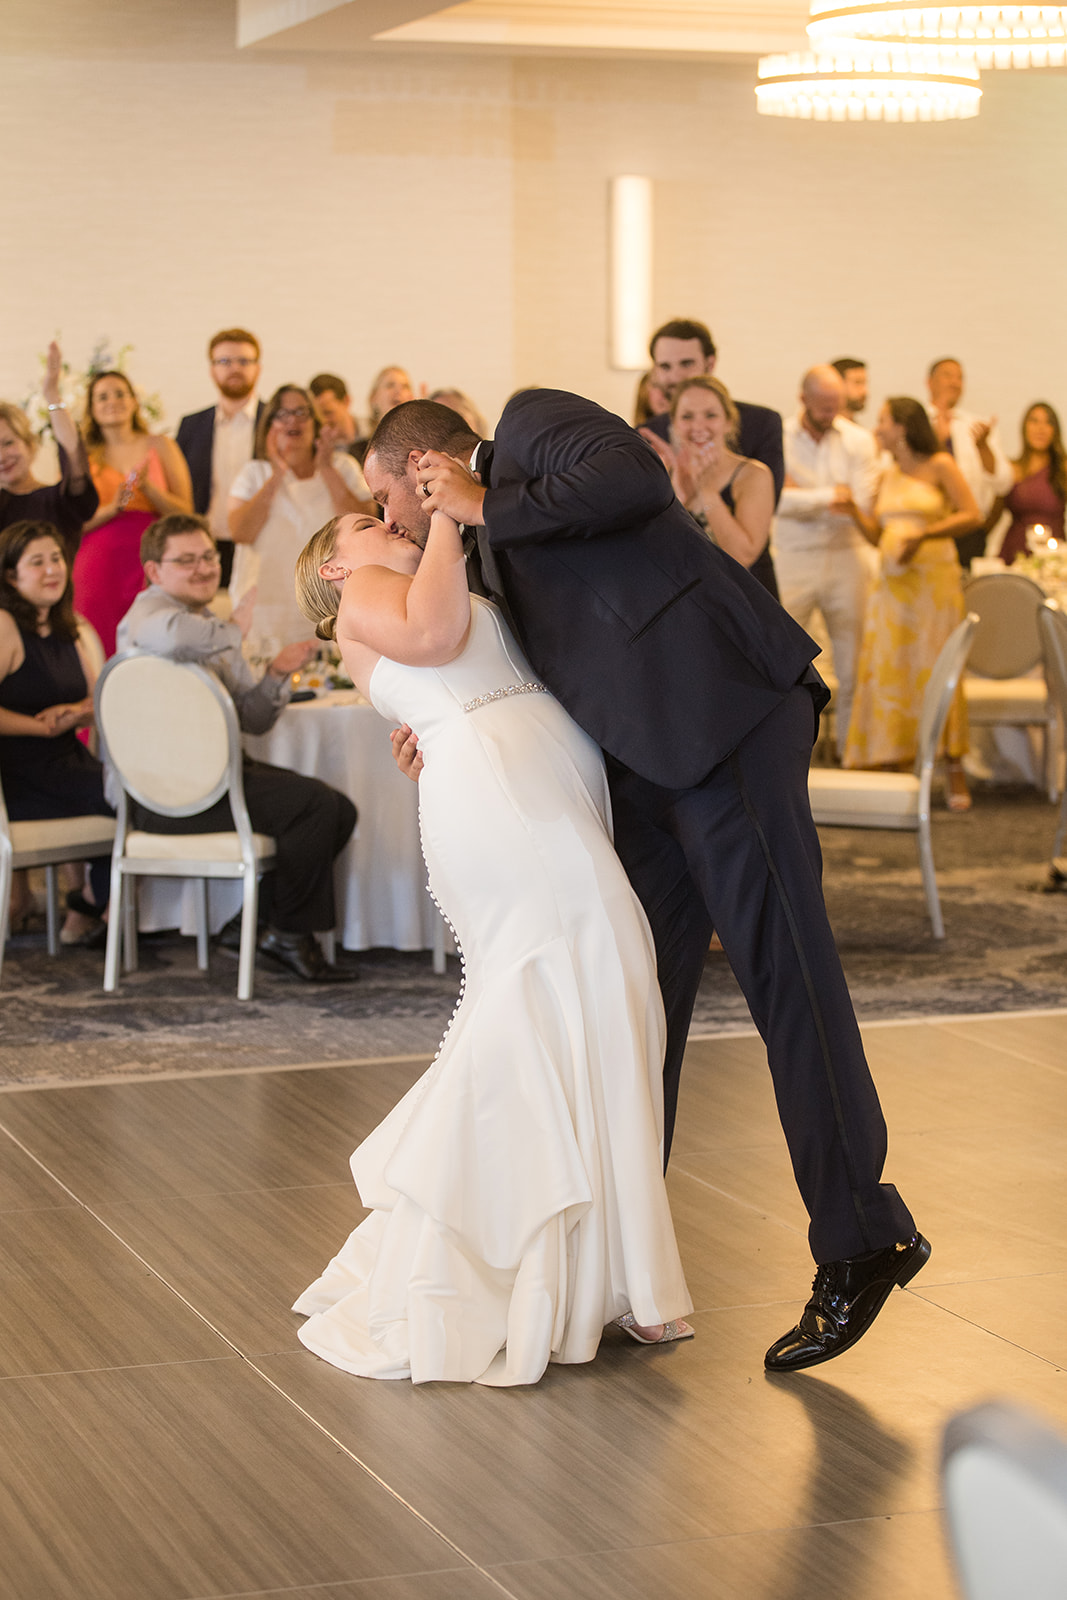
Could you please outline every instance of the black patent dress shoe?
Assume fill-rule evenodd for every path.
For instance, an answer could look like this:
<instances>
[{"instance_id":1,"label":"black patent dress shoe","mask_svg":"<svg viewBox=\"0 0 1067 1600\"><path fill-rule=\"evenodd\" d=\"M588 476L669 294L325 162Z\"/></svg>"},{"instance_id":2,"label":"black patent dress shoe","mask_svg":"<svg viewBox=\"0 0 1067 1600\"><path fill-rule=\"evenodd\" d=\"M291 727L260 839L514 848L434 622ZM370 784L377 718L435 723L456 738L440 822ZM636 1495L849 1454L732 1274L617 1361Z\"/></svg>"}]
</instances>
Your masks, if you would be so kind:
<instances>
[{"instance_id":1,"label":"black patent dress shoe","mask_svg":"<svg viewBox=\"0 0 1067 1600\"><path fill-rule=\"evenodd\" d=\"M793 1372L825 1362L855 1344L871 1326L894 1286L904 1287L928 1261L932 1247L919 1233L909 1240L867 1254L818 1266L813 1284L813 1292L797 1326L772 1344L765 1357L765 1368L777 1372Z\"/></svg>"},{"instance_id":2,"label":"black patent dress shoe","mask_svg":"<svg viewBox=\"0 0 1067 1600\"><path fill-rule=\"evenodd\" d=\"M236 953L240 951L242 920L242 913L238 911L219 931L211 940L214 947Z\"/></svg>"},{"instance_id":3,"label":"black patent dress shoe","mask_svg":"<svg viewBox=\"0 0 1067 1600\"><path fill-rule=\"evenodd\" d=\"M359 976L357 968L332 966L327 962L317 941L312 934L284 932L269 926L259 938L257 949L305 981L323 983L341 983L354 981Z\"/></svg>"}]
</instances>

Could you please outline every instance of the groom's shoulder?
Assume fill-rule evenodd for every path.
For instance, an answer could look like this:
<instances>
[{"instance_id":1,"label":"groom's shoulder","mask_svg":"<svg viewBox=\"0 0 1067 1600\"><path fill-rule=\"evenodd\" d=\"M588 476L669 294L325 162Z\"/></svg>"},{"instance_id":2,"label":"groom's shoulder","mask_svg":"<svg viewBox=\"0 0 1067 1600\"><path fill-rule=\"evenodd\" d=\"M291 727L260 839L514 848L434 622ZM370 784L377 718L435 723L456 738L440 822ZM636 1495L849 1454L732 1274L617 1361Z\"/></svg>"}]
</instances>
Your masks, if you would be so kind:
<instances>
[{"instance_id":1,"label":"groom's shoulder","mask_svg":"<svg viewBox=\"0 0 1067 1600\"><path fill-rule=\"evenodd\" d=\"M535 387L518 391L511 396L504 408L496 432L498 437L514 428L577 426L593 427L630 432L629 425L619 416L586 397L567 390Z\"/></svg>"}]
</instances>

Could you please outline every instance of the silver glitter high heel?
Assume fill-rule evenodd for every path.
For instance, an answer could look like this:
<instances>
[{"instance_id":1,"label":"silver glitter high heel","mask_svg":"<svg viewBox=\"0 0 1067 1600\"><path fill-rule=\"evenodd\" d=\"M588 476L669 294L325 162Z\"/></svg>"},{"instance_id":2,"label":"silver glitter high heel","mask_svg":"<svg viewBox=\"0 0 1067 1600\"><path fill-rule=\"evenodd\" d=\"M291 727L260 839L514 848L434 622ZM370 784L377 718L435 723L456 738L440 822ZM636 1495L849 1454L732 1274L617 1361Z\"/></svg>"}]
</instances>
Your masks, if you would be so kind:
<instances>
[{"instance_id":1,"label":"silver glitter high heel","mask_svg":"<svg viewBox=\"0 0 1067 1600\"><path fill-rule=\"evenodd\" d=\"M654 1345L694 1338L694 1330L684 1320L678 1319L669 1321L664 1324L662 1334L656 1339L648 1339L637 1330L637 1326L633 1313L627 1313L616 1319L616 1325L637 1342L643 1345Z\"/></svg>"}]
</instances>

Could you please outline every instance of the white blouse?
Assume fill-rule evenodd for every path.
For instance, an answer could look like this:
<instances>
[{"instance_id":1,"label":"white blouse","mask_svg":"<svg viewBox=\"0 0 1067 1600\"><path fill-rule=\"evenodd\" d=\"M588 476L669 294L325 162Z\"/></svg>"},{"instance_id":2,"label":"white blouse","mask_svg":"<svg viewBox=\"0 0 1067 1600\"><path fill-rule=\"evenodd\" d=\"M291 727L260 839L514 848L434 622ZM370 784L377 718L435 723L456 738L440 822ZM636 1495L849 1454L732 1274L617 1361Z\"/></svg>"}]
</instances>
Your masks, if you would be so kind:
<instances>
[{"instance_id":1,"label":"white blouse","mask_svg":"<svg viewBox=\"0 0 1067 1600\"><path fill-rule=\"evenodd\" d=\"M312 535L336 514L329 491L318 470L310 479L299 479L290 470L271 505L269 516L252 544L237 543L229 593L235 606L252 587L257 589L251 628L245 644L250 657L271 659L286 645L313 637L314 628L297 606L294 588L295 568L298 555ZM272 468L268 461L252 460L242 468L229 490L233 499L250 501L271 476ZM354 496L370 501L371 496L358 464L348 455L335 452L332 464Z\"/></svg>"}]
</instances>

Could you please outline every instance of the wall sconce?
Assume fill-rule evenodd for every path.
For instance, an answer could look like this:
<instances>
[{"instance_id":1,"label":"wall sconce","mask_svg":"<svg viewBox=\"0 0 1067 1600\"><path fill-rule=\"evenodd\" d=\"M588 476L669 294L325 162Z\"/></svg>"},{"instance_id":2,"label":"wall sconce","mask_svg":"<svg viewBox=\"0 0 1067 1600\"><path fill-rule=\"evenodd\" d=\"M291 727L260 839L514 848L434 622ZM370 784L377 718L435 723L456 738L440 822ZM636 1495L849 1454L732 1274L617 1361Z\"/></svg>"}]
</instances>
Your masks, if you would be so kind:
<instances>
[{"instance_id":1,"label":"wall sconce","mask_svg":"<svg viewBox=\"0 0 1067 1600\"><path fill-rule=\"evenodd\" d=\"M610 219L611 239L610 265L611 365L620 370L645 370L649 364L648 344L652 329L652 274L653 252L652 211L652 179L643 176L627 175L611 179Z\"/></svg>"}]
</instances>

